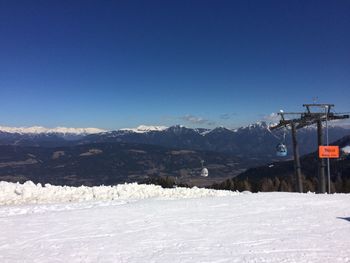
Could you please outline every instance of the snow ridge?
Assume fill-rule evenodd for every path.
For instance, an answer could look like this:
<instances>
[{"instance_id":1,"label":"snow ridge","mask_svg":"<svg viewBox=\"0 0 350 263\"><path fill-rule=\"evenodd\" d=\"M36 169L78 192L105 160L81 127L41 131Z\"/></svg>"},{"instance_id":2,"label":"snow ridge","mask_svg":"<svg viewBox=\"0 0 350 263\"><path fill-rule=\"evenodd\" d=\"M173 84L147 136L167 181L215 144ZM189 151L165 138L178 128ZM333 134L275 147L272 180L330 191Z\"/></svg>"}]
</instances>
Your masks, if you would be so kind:
<instances>
[{"instance_id":1,"label":"snow ridge","mask_svg":"<svg viewBox=\"0 0 350 263\"><path fill-rule=\"evenodd\" d=\"M140 185L136 183L126 184L122 184L114 186L98 186L92 187L82 186L78 187L60 186L54 186L46 183L45 186L28 181L23 184L0 181L0 205L26 204L41 203L39 204L62 202L100 201L132 199L161 198L166 199L173 199L194 198L220 196L230 196L240 194L237 192L201 188L193 187L192 189L179 187L170 189L165 189L160 186L152 185Z\"/></svg>"},{"instance_id":2,"label":"snow ridge","mask_svg":"<svg viewBox=\"0 0 350 263\"><path fill-rule=\"evenodd\" d=\"M9 133L30 134L43 134L41 133L48 134L52 133L71 134L78 134L76 135L85 134L93 134L98 133L105 132L105 130L97 128L70 128L64 127L48 128L40 126L24 127L14 127L0 126L0 131Z\"/></svg>"},{"instance_id":3,"label":"snow ridge","mask_svg":"<svg viewBox=\"0 0 350 263\"><path fill-rule=\"evenodd\" d=\"M124 131L129 131L137 133L144 133L154 131L162 131L168 128L169 127L163 126L153 126L141 125L136 128L124 128L119 130Z\"/></svg>"}]
</instances>

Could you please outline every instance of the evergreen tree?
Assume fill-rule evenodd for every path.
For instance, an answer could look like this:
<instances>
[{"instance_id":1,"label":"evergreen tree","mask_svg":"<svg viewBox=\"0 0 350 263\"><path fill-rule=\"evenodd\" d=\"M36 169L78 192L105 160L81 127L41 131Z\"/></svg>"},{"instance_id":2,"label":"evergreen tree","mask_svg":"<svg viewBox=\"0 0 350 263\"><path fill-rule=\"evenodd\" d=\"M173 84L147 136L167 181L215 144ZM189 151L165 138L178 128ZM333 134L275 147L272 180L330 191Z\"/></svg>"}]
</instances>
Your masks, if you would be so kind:
<instances>
[{"instance_id":1,"label":"evergreen tree","mask_svg":"<svg viewBox=\"0 0 350 263\"><path fill-rule=\"evenodd\" d=\"M263 192L267 192L274 191L274 186L273 181L269 178L263 178L261 185L261 191Z\"/></svg>"},{"instance_id":2,"label":"evergreen tree","mask_svg":"<svg viewBox=\"0 0 350 263\"><path fill-rule=\"evenodd\" d=\"M316 190L315 186L312 181L308 179L304 179L303 182L303 191L306 192L315 192Z\"/></svg>"},{"instance_id":3,"label":"evergreen tree","mask_svg":"<svg viewBox=\"0 0 350 263\"><path fill-rule=\"evenodd\" d=\"M346 179L344 186L344 193L350 193L350 178Z\"/></svg>"},{"instance_id":4,"label":"evergreen tree","mask_svg":"<svg viewBox=\"0 0 350 263\"><path fill-rule=\"evenodd\" d=\"M284 192L290 192L290 186L288 186L288 184L283 178L280 183L280 186L279 191Z\"/></svg>"},{"instance_id":5,"label":"evergreen tree","mask_svg":"<svg viewBox=\"0 0 350 263\"><path fill-rule=\"evenodd\" d=\"M335 183L335 191L339 193L342 193L344 191L343 187L344 189L344 185L342 177L338 174L337 178L336 179L334 185Z\"/></svg>"},{"instance_id":6,"label":"evergreen tree","mask_svg":"<svg viewBox=\"0 0 350 263\"><path fill-rule=\"evenodd\" d=\"M278 177L275 177L273 183L274 188L273 186L274 190L275 191L279 191L280 185L280 181Z\"/></svg>"},{"instance_id":7,"label":"evergreen tree","mask_svg":"<svg viewBox=\"0 0 350 263\"><path fill-rule=\"evenodd\" d=\"M243 182L243 186L244 190L248 191L252 191L252 188L250 183L247 177Z\"/></svg>"}]
</instances>

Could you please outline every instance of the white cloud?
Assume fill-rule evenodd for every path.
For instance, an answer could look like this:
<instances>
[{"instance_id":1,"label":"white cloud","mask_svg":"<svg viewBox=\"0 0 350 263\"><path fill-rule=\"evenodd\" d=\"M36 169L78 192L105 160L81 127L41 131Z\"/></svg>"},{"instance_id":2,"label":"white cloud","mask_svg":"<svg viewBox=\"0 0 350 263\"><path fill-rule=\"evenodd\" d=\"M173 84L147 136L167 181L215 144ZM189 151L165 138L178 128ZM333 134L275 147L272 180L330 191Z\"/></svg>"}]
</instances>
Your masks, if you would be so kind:
<instances>
[{"instance_id":1,"label":"white cloud","mask_svg":"<svg viewBox=\"0 0 350 263\"><path fill-rule=\"evenodd\" d=\"M271 113L271 114L263 116L263 120L269 123L278 123L280 119L280 116L276 113Z\"/></svg>"}]
</instances>

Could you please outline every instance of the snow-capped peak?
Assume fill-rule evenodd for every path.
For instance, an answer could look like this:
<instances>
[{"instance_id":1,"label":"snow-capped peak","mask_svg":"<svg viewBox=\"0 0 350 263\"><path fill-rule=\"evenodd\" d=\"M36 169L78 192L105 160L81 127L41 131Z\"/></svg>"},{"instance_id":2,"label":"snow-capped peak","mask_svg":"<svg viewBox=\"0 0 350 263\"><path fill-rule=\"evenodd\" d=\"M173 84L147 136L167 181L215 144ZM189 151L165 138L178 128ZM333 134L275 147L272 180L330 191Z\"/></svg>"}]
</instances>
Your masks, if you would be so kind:
<instances>
[{"instance_id":1,"label":"snow-capped peak","mask_svg":"<svg viewBox=\"0 0 350 263\"><path fill-rule=\"evenodd\" d=\"M70 128L64 127L48 128L40 126L24 127L14 127L0 126L0 131L10 133L31 134L39 134L44 133L46 134L51 133L72 134L78 134L76 135L85 134L91 134L105 132L105 130L97 128Z\"/></svg>"},{"instance_id":2,"label":"snow-capped peak","mask_svg":"<svg viewBox=\"0 0 350 263\"><path fill-rule=\"evenodd\" d=\"M229 129L225 127L221 126L217 127L204 133L203 134L205 135L213 133L226 133L235 132L231 129Z\"/></svg>"},{"instance_id":3,"label":"snow-capped peak","mask_svg":"<svg viewBox=\"0 0 350 263\"><path fill-rule=\"evenodd\" d=\"M258 122L250 124L246 126L243 126L233 130L235 132L242 130L246 130L246 129L250 130L258 128L263 129L268 129L269 127L265 121L258 121Z\"/></svg>"},{"instance_id":4,"label":"snow-capped peak","mask_svg":"<svg viewBox=\"0 0 350 263\"><path fill-rule=\"evenodd\" d=\"M129 131L137 133L144 133L154 131L162 131L168 128L169 127L163 126L153 126L141 125L136 128L124 128L119 130L125 131Z\"/></svg>"},{"instance_id":5,"label":"snow-capped peak","mask_svg":"<svg viewBox=\"0 0 350 263\"><path fill-rule=\"evenodd\" d=\"M268 126L266 122L264 121L258 121L258 122L251 124L247 127L251 128L249 129L254 128L267 128Z\"/></svg>"}]
</instances>

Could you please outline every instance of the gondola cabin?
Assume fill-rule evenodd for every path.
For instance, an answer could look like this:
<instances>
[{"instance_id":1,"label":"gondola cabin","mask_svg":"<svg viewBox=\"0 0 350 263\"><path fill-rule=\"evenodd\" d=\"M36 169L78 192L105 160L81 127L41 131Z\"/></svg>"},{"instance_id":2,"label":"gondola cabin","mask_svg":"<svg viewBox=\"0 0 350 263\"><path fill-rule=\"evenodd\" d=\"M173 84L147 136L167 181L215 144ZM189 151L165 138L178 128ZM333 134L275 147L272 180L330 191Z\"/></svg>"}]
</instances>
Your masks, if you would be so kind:
<instances>
[{"instance_id":1,"label":"gondola cabin","mask_svg":"<svg viewBox=\"0 0 350 263\"><path fill-rule=\"evenodd\" d=\"M203 168L201 171L201 176L204 177L208 177L209 173L207 168Z\"/></svg>"},{"instance_id":2,"label":"gondola cabin","mask_svg":"<svg viewBox=\"0 0 350 263\"><path fill-rule=\"evenodd\" d=\"M281 143L279 143L276 147L276 155L279 157L283 157L287 156L287 148L285 144Z\"/></svg>"}]
</instances>

